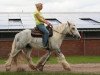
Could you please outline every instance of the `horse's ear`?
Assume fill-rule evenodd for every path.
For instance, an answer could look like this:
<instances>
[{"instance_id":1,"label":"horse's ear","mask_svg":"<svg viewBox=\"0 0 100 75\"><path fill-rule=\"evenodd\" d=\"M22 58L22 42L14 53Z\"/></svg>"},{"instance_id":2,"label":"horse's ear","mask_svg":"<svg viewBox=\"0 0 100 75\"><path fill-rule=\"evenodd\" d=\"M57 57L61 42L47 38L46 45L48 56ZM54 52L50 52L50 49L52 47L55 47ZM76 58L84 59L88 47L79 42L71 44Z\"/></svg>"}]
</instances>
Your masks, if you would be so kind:
<instances>
[{"instance_id":1,"label":"horse's ear","mask_svg":"<svg viewBox=\"0 0 100 75\"><path fill-rule=\"evenodd\" d=\"M70 25L69 21L68 20L67 23L69 27Z\"/></svg>"}]
</instances>

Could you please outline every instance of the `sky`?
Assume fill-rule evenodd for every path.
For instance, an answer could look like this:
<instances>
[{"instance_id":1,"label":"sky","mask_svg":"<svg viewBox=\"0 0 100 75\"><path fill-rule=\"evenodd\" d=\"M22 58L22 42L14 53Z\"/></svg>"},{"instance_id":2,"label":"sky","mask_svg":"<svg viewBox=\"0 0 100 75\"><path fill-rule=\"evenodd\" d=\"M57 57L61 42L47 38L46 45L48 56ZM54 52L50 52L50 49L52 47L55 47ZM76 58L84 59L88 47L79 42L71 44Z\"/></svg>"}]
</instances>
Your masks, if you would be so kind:
<instances>
[{"instance_id":1,"label":"sky","mask_svg":"<svg viewBox=\"0 0 100 75\"><path fill-rule=\"evenodd\" d=\"M42 12L100 12L100 0L0 0L0 12L34 12L35 10L35 4L38 3L43 3L43 8Z\"/></svg>"}]
</instances>

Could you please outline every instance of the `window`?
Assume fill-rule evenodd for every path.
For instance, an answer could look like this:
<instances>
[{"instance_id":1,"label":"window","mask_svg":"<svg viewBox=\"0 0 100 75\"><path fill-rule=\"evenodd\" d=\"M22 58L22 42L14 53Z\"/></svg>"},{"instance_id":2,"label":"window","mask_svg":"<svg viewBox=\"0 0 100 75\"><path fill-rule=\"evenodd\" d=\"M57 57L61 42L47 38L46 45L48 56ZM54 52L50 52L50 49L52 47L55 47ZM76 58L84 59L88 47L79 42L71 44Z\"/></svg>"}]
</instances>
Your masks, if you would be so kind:
<instances>
[{"instance_id":1,"label":"window","mask_svg":"<svg viewBox=\"0 0 100 75\"><path fill-rule=\"evenodd\" d=\"M9 19L9 25L22 25L22 23L21 19Z\"/></svg>"},{"instance_id":2,"label":"window","mask_svg":"<svg viewBox=\"0 0 100 75\"><path fill-rule=\"evenodd\" d=\"M91 24L96 25L100 25L100 22L97 21L90 18L78 18L80 19Z\"/></svg>"},{"instance_id":3,"label":"window","mask_svg":"<svg viewBox=\"0 0 100 75\"><path fill-rule=\"evenodd\" d=\"M45 19L47 20L53 25L57 25L61 23L60 21L55 18L47 18L49 19Z\"/></svg>"},{"instance_id":4,"label":"window","mask_svg":"<svg viewBox=\"0 0 100 75\"><path fill-rule=\"evenodd\" d=\"M87 39L100 39L100 31L93 31L95 32L92 31L90 32L84 32L84 38Z\"/></svg>"},{"instance_id":5,"label":"window","mask_svg":"<svg viewBox=\"0 0 100 75\"><path fill-rule=\"evenodd\" d=\"M14 38L16 33L14 32L0 32L0 40L2 40L13 39Z\"/></svg>"}]
</instances>

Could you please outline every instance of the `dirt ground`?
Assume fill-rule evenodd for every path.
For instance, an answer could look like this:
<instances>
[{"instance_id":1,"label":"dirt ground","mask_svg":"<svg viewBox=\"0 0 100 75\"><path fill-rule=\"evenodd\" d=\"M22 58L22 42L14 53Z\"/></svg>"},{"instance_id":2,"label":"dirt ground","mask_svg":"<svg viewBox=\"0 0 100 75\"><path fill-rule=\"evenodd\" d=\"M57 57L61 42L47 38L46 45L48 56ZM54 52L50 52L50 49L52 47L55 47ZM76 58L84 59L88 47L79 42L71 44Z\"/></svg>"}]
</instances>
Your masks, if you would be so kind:
<instances>
[{"instance_id":1,"label":"dirt ground","mask_svg":"<svg viewBox=\"0 0 100 75\"><path fill-rule=\"evenodd\" d=\"M87 63L89 64L70 64L71 66L71 72L77 72L90 73L100 73L100 63L93 64L95 63L91 64ZM50 71L48 72L54 72L65 71L60 64L46 64L44 67L44 71L46 72ZM0 65L0 72L5 72L6 70L5 71L5 66L4 65ZM25 71L33 71L26 65L22 65L23 68L25 68ZM11 72L12 71L16 71L16 67L12 66Z\"/></svg>"}]
</instances>

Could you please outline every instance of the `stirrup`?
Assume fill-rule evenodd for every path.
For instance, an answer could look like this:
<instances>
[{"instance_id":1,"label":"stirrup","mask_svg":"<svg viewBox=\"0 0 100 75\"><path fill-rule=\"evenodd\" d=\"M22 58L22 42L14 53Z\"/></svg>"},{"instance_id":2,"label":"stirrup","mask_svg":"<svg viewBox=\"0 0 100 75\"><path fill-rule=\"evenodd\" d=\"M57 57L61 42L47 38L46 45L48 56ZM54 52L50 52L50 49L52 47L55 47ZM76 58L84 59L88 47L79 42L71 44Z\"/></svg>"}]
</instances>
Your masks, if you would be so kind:
<instances>
[{"instance_id":1,"label":"stirrup","mask_svg":"<svg viewBox=\"0 0 100 75\"><path fill-rule=\"evenodd\" d=\"M46 49L46 50L50 50L48 46Z\"/></svg>"},{"instance_id":2,"label":"stirrup","mask_svg":"<svg viewBox=\"0 0 100 75\"><path fill-rule=\"evenodd\" d=\"M50 50L48 46L44 46L43 48L47 50Z\"/></svg>"}]
</instances>

